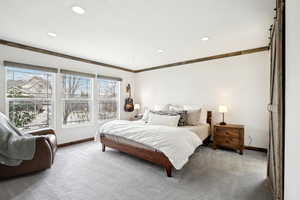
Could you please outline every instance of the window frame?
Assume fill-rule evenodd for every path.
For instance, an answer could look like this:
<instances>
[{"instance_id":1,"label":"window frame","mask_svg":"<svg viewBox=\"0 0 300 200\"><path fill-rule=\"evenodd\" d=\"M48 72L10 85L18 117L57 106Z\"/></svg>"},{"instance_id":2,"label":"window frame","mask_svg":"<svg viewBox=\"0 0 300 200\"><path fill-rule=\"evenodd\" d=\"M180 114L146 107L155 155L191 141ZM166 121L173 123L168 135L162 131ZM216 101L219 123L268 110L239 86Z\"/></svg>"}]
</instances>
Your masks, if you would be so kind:
<instances>
[{"instance_id":1,"label":"window frame","mask_svg":"<svg viewBox=\"0 0 300 200\"><path fill-rule=\"evenodd\" d=\"M77 74L66 73L60 72L60 91L61 89L60 95L61 113L59 113L61 116L61 128L65 129L68 128L84 127L88 126L92 126L94 123L94 108L93 110L94 102L94 91L93 87L94 83L94 78L92 77L88 77L83 75ZM64 76L75 76L88 79L90 80L90 88L89 86L90 93L88 98L69 98L64 95L66 95L64 89ZM65 103L68 101L72 101L70 102L76 101L80 102L81 101L86 101L88 104L89 113L88 115L89 119L90 120L77 123L70 123L64 124L63 117L64 119Z\"/></svg>"},{"instance_id":2,"label":"window frame","mask_svg":"<svg viewBox=\"0 0 300 200\"><path fill-rule=\"evenodd\" d=\"M55 99L56 93L56 84L57 74L56 72L46 71L41 69L37 69L26 67L28 65L24 64L24 67L13 66L5 65L4 73L5 80L4 78L5 83L4 84L5 104L5 112L7 117L9 118L9 106L10 102L15 101L43 101L47 102L48 101L51 107L51 112L52 110L49 120L49 126L47 127L42 127L45 128L51 128L55 129L56 127L56 103ZM22 69L26 69L35 71L39 72L50 73L52 77L52 81L51 83L52 89L51 98L47 97L48 98L12 98L7 96L8 92L8 74L9 68ZM30 129L22 128L21 128L17 128L21 131L27 132L28 131L37 130L41 128Z\"/></svg>"},{"instance_id":3,"label":"window frame","mask_svg":"<svg viewBox=\"0 0 300 200\"><path fill-rule=\"evenodd\" d=\"M110 121L115 120L120 120L121 112L121 84L122 80L121 79L119 80L114 78L110 78L105 76L98 76L95 78L96 84L96 106L97 108L96 121L100 124ZM107 119L103 120L99 119L100 109L100 103L101 99L99 94L101 86L100 84L100 80L106 80L113 81L117 82L118 86L117 97L116 96L117 102L117 117L113 119Z\"/></svg>"},{"instance_id":4,"label":"window frame","mask_svg":"<svg viewBox=\"0 0 300 200\"><path fill-rule=\"evenodd\" d=\"M42 128L51 128L56 129L92 126L108 121L119 119L121 118L121 108L122 104L121 100L122 94L121 95L122 78L99 75L96 73L88 73L57 68L18 63L8 61L4 61L4 93L5 97L4 104L4 111L9 118L10 114L10 108L18 108L18 103L16 103L16 106L11 107L12 102L24 102L19 105L25 105L24 110L32 111L35 114L40 113L35 110L40 108L31 106L42 105L45 111L47 105L47 111L50 115L45 119L46 123L39 123L34 126L28 126L26 125L20 129L25 132L29 130L34 130ZM31 73L34 75L27 75L30 77L35 75L32 71L36 71L38 76L44 76L47 74L51 74L51 79L46 79L51 81L51 97L49 97L50 92L41 90L41 93L34 94L34 89L31 96L29 91L28 99L26 96L14 97L8 97L9 87L9 80L19 79L17 78L9 77L10 70L22 73L22 68L24 71L24 80L27 80L26 73ZM116 97L107 98L108 101L116 101L117 105L116 114L116 118L106 119L100 120L100 106L101 100L106 100L105 95L104 98L100 98L100 83L102 79L117 82ZM78 122L72 122L64 124L64 120L65 106L68 102L73 103L78 103L82 102L88 104L88 120L84 121L80 120L80 116ZM65 76L77 77L89 80L88 92L89 96L87 98L79 92L77 98L76 95L70 97L65 91L66 85L64 81ZM108 111L106 116L114 116L114 102L112 102L113 109L102 109ZM78 110L80 111L81 107L75 107L74 111ZM83 105L82 109L86 109L85 105ZM86 115L82 115L82 119L84 119ZM83 88L83 93L86 91ZM111 110L112 115L109 115ZM103 118L106 118L105 114ZM22 75L20 80L23 78ZM36 96L38 97L31 97Z\"/></svg>"}]
</instances>

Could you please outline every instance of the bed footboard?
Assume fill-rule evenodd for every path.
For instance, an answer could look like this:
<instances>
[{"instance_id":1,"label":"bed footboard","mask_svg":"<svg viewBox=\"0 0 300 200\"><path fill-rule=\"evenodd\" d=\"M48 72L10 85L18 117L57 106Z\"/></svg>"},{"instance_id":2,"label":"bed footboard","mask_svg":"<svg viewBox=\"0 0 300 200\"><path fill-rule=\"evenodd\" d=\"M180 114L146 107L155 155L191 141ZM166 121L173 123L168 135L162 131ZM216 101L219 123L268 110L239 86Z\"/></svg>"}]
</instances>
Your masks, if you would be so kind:
<instances>
[{"instance_id":1,"label":"bed footboard","mask_svg":"<svg viewBox=\"0 0 300 200\"><path fill-rule=\"evenodd\" d=\"M105 148L106 146L134 156L148 161L153 163L164 167L166 171L167 176L170 177L172 176L172 170L173 166L169 160L162 152L158 152L145 149L132 146L127 144L119 143L116 142L108 138L103 135L101 135L102 152L105 152Z\"/></svg>"}]
</instances>

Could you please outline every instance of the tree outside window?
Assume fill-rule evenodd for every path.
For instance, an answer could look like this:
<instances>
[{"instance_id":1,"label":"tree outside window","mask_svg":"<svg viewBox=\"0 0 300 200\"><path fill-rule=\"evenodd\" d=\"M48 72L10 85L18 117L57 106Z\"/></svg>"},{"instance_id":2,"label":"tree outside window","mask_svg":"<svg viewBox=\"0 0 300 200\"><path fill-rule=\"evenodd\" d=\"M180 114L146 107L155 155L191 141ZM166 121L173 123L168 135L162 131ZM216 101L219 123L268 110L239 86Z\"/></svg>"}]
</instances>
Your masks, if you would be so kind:
<instances>
[{"instance_id":1,"label":"tree outside window","mask_svg":"<svg viewBox=\"0 0 300 200\"><path fill-rule=\"evenodd\" d=\"M91 119L90 115L91 97L92 90L91 89L91 82L92 82L91 78L75 75L64 74L63 77L63 125L72 124L76 124L89 122Z\"/></svg>"},{"instance_id":2,"label":"tree outside window","mask_svg":"<svg viewBox=\"0 0 300 200\"><path fill-rule=\"evenodd\" d=\"M103 120L109 120L118 119L119 117L119 105L120 81L105 79L98 78L97 80L98 86L98 96L99 100L98 105L99 108L98 113L98 118L100 121Z\"/></svg>"}]
</instances>

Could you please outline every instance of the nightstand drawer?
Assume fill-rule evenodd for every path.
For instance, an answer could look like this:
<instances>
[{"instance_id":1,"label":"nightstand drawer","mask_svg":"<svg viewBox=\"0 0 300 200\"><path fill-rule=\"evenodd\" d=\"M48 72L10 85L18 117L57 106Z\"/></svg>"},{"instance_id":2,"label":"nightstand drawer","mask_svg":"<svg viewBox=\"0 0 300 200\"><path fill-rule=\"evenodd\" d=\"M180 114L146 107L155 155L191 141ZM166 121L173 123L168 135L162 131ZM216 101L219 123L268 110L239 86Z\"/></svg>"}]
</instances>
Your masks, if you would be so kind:
<instances>
[{"instance_id":1,"label":"nightstand drawer","mask_svg":"<svg viewBox=\"0 0 300 200\"><path fill-rule=\"evenodd\" d=\"M239 138L240 136L240 131L239 129L229 128L225 128L227 129L219 127L218 126L216 133L217 135L222 137L223 136L231 137L235 138Z\"/></svg>"},{"instance_id":2,"label":"nightstand drawer","mask_svg":"<svg viewBox=\"0 0 300 200\"><path fill-rule=\"evenodd\" d=\"M222 145L231 146L229 147L233 146L235 147L240 145L240 140L238 138L226 137L227 136L220 138L221 137L217 137L216 140L216 144L221 145Z\"/></svg>"}]
</instances>

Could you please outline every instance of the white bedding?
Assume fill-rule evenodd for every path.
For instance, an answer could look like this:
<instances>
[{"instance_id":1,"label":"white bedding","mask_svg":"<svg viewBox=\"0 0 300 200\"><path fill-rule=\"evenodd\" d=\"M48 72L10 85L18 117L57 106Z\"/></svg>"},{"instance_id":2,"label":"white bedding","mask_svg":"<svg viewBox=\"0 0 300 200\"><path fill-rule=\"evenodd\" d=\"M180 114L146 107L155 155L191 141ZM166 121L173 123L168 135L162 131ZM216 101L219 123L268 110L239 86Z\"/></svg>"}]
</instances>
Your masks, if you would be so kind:
<instances>
[{"instance_id":1,"label":"white bedding","mask_svg":"<svg viewBox=\"0 0 300 200\"><path fill-rule=\"evenodd\" d=\"M202 125L190 126L182 126L178 127L178 128L190 130L191 131L198 135L202 141L206 139L210 134L209 128L210 130L210 125L208 124L200 124Z\"/></svg>"},{"instance_id":2,"label":"white bedding","mask_svg":"<svg viewBox=\"0 0 300 200\"><path fill-rule=\"evenodd\" d=\"M119 136L138 142L142 144L147 145L164 153L168 158L172 164L176 169L181 169L187 162L189 158L193 153L198 146L202 144L202 139L196 134L187 128L172 127L156 125L148 125L144 123L140 122L136 122L121 120L116 120L105 123L103 126L101 126L96 136L96 140L99 140L101 134L107 134Z\"/></svg>"}]
</instances>

